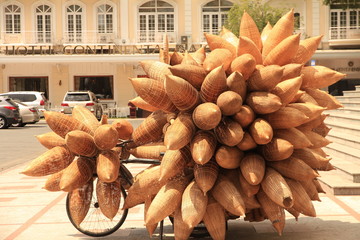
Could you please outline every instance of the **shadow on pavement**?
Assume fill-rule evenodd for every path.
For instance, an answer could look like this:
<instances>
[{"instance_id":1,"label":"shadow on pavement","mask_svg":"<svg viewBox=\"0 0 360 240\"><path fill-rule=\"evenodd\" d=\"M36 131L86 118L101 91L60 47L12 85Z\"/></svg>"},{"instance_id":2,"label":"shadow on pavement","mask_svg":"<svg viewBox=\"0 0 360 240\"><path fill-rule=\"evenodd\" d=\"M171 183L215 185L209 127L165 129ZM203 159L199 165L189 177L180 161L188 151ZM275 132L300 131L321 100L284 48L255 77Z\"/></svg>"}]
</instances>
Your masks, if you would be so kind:
<instances>
[{"instance_id":1,"label":"shadow on pavement","mask_svg":"<svg viewBox=\"0 0 360 240\"><path fill-rule=\"evenodd\" d=\"M226 236L226 240L237 240L241 239L248 240L336 240L340 239L353 240L358 240L360 235L360 223L355 223L347 222L343 215L338 218L344 218L344 221L336 220L324 220L319 218L301 217L298 222L293 219L288 219L282 236L279 236L272 227L269 220L257 223L251 223L243 221L243 219L232 220L227 223L229 227ZM150 239L145 227L143 228L128 229L130 228L120 229L111 235L102 238L100 239L134 240L159 239L159 227ZM166 225L164 228L164 240L174 239L173 230L171 225ZM78 234L70 235L79 239L96 239L80 233ZM211 237L206 237L204 238L189 238L192 239L211 239ZM337 216L332 216L333 218Z\"/></svg>"}]
</instances>

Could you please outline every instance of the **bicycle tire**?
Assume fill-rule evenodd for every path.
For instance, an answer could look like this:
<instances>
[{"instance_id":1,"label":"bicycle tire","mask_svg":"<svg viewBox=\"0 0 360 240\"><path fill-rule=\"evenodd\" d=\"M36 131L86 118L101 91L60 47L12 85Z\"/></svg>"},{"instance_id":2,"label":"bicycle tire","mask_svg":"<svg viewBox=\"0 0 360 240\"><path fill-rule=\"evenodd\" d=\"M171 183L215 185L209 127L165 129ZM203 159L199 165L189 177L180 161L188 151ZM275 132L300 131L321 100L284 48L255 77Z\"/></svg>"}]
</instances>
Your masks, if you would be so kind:
<instances>
[{"instance_id":1,"label":"bicycle tire","mask_svg":"<svg viewBox=\"0 0 360 240\"><path fill-rule=\"evenodd\" d=\"M125 190L121 185L121 204L118 212L116 216L111 220L106 217L102 214L100 210L95 192L95 190L93 194L89 210L84 220L78 225L74 222L70 212L69 199L69 194L67 195L66 204L66 209L67 215L70 221L75 228L82 233L89 236L94 237L101 237L109 235L113 233L118 230L125 221L128 213L128 209L122 210L122 206L124 202L127 195Z\"/></svg>"}]
</instances>

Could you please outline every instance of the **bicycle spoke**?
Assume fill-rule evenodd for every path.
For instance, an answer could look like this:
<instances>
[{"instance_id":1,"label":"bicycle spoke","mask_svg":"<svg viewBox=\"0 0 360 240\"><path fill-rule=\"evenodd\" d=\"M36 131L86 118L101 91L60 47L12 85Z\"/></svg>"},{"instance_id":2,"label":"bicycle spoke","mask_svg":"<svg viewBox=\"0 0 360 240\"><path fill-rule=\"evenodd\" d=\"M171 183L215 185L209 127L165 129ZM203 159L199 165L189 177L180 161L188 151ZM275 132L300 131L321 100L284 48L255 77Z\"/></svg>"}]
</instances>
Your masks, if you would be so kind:
<instances>
[{"instance_id":1,"label":"bicycle spoke","mask_svg":"<svg viewBox=\"0 0 360 240\"><path fill-rule=\"evenodd\" d=\"M68 210L69 206L68 205L69 203L67 199L67 211L69 218L71 222L74 226L76 228L81 232L87 235L96 237L109 235L118 229L124 222L127 215L127 210L121 210L125 201L126 193L122 187L121 200L119 209L117 213L112 220L108 219L101 211L98 205L97 199L96 195L93 194L90 207L88 212L85 218L79 226L78 226L73 222L71 214Z\"/></svg>"}]
</instances>

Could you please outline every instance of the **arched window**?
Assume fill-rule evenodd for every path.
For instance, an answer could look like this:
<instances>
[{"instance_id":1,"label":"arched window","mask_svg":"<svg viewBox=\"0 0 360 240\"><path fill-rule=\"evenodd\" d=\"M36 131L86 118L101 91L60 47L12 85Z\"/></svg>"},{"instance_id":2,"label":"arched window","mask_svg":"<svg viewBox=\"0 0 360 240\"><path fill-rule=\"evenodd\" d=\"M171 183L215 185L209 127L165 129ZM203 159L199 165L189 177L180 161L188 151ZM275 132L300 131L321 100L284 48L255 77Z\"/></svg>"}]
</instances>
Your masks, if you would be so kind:
<instances>
[{"instance_id":1,"label":"arched window","mask_svg":"<svg viewBox=\"0 0 360 240\"><path fill-rule=\"evenodd\" d=\"M80 5L72 4L74 5L69 5L66 9L66 26L67 38L68 42L82 42L83 20L83 9Z\"/></svg>"},{"instance_id":2,"label":"arched window","mask_svg":"<svg viewBox=\"0 0 360 240\"><path fill-rule=\"evenodd\" d=\"M5 30L7 34L16 34L21 32L21 7L15 4L11 4L6 6L5 6L4 10L5 18Z\"/></svg>"},{"instance_id":3,"label":"arched window","mask_svg":"<svg viewBox=\"0 0 360 240\"><path fill-rule=\"evenodd\" d=\"M208 33L214 34L218 34L227 19L227 16L228 12L233 5L233 3L229 1L223 0L215 0L209 2L202 7L202 31Z\"/></svg>"},{"instance_id":4,"label":"arched window","mask_svg":"<svg viewBox=\"0 0 360 240\"><path fill-rule=\"evenodd\" d=\"M166 1L156 0L146 2L139 7L138 28L138 42L156 42L160 41L164 33L170 33L171 36L175 31L175 14L174 7Z\"/></svg>"},{"instance_id":5,"label":"arched window","mask_svg":"<svg viewBox=\"0 0 360 240\"><path fill-rule=\"evenodd\" d=\"M36 26L36 39L38 43L49 43L51 42L52 22L51 16L52 10L50 6L42 4L42 5L37 6L35 10Z\"/></svg>"},{"instance_id":6,"label":"arched window","mask_svg":"<svg viewBox=\"0 0 360 240\"><path fill-rule=\"evenodd\" d=\"M100 33L113 33L114 15L114 10L112 6L108 4L103 4L97 7L97 32Z\"/></svg>"}]
</instances>

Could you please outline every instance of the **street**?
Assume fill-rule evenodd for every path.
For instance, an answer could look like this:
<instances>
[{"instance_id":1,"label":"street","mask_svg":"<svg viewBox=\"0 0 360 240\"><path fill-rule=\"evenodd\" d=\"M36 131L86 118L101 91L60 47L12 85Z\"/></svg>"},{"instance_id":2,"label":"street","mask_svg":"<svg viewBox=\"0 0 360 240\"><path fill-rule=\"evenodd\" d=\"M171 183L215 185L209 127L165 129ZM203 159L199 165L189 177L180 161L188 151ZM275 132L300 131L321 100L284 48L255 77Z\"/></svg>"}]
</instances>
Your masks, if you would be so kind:
<instances>
[{"instance_id":1,"label":"street","mask_svg":"<svg viewBox=\"0 0 360 240\"><path fill-rule=\"evenodd\" d=\"M1 153L0 168L0 172L6 169L19 164L30 161L46 151L46 148L41 145L38 141L35 136L52 131L46 123L44 119L35 124L29 124L24 127L11 127L7 129L0 129L0 149ZM135 130L144 119L139 118L137 119L129 119ZM114 120L109 119L109 124Z\"/></svg>"},{"instance_id":2,"label":"street","mask_svg":"<svg viewBox=\"0 0 360 240\"><path fill-rule=\"evenodd\" d=\"M46 148L41 145L37 140L35 136L51 131L51 130L43 119L41 121L35 124L29 124L24 127L11 127L7 129L0 129L0 147L1 151L0 172L8 168L31 160L37 157L42 153L46 151Z\"/></svg>"}]
</instances>

